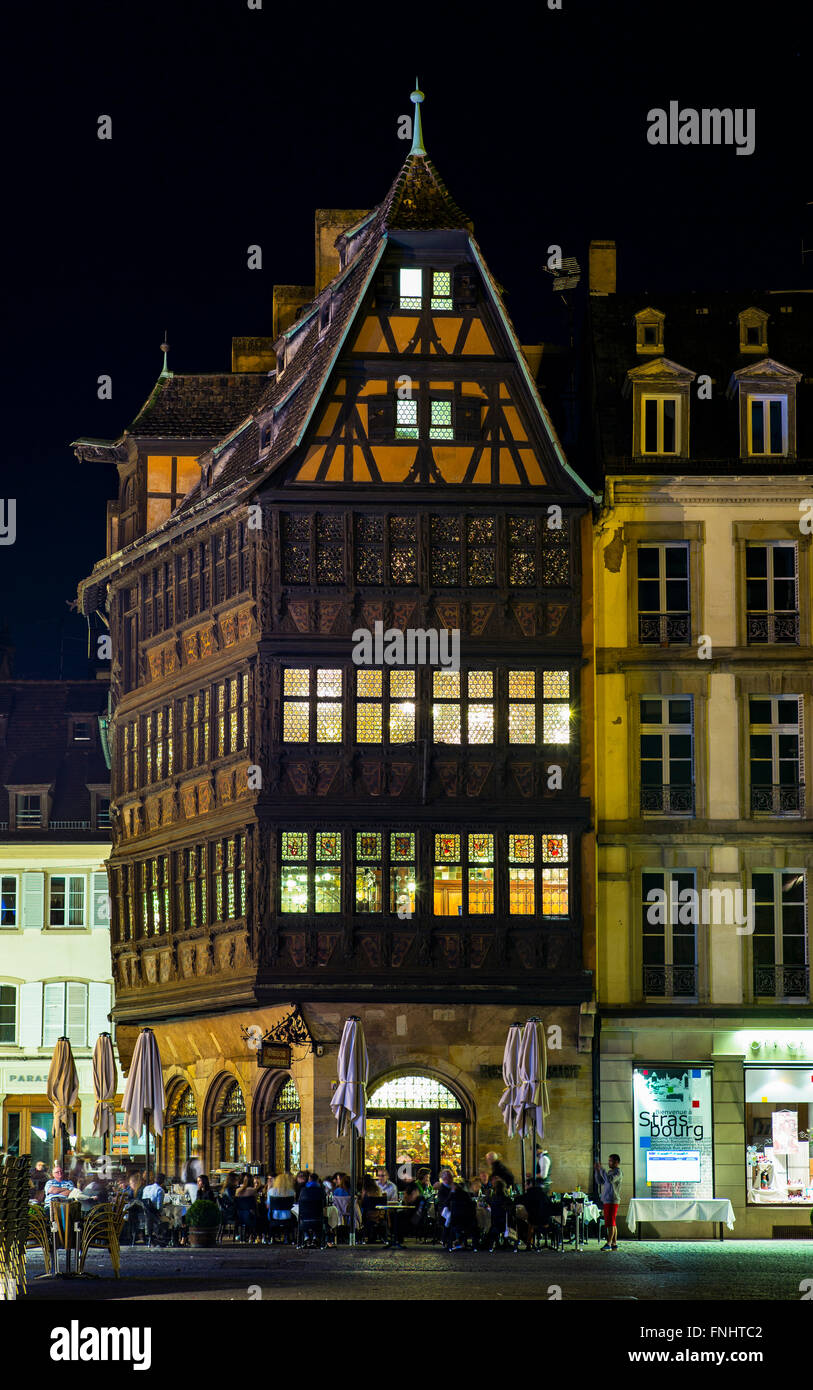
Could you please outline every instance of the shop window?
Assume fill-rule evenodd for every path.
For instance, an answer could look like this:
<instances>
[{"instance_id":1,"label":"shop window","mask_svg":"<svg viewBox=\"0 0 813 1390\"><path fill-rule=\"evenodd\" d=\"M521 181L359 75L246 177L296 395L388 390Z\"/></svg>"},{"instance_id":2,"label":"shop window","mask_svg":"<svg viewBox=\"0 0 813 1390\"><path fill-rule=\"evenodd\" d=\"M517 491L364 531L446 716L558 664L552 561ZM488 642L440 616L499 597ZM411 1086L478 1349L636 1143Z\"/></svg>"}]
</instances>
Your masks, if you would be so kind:
<instances>
[{"instance_id":1,"label":"shop window","mask_svg":"<svg viewBox=\"0 0 813 1390\"><path fill-rule=\"evenodd\" d=\"M664 1066L638 1066L633 1069L633 1124L634 1192L636 1197L704 1199L714 1197L712 1086L712 1068L679 1063Z\"/></svg>"},{"instance_id":2,"label":"shop window","mask_svg":"<svg viewBox=\"0 0 813 1390\"><path fill-rule=\"evenodd\" d=\"M796 544L785 542L747 543L746 552L746 609L747 641L749 645L773 643L799 644L798 550Z\"/></svg>"},{"instance_id":3,"label":"shop window","mask_svg":"<svg viewBox=\"0 0 813 1390\"><path fill-rule=\"evenodd\" d=\"M672 998L694 999L697 995L697 901L694 870L672 872L644 871L642 877L641 929L642 935L643 993L645 999Z\"/></svg>"},{"instance_id":4,"label":"shop window","mask_svg":"<svg viewBox=\"0 0 813 1390\"><path fill-rule=\"evenodd\" d=\"M747 1201L749 1205L790 1206L813 1206L813 1156L811 1126L813 1119L813 1081L810 1065L798 1067L745 1068L745 1118Z\"/></svg>"},{"instance_id":5,"label":"shop window","mask_svg":"<svg viewBox=\"0 0 813 1390\"><path fill-rule=\"evenodd\" d=\"M694 815L694 786L692 697L674 697L670 698L642 697L640 703L641 815L667 815L690 816Z\"/></svg>"},{"instance_id":6,"label":"shop window","mask_svg":"<svg viewBox=\"0 0 813 1390\"><path fill-rule=\"evenodd\" d=\"M805 791L803 778L802 699L797 696L751 696L749 702L749 760L752 815L798 815L804 811Z\"/></svg>"},{"instance_id":7,"label":"shop window","mask_svg":"<svg viewBox=\"0 0 813 1390\"><path fill-rule=\"evenodd\" d=\"M427 1169L433 1182L442 1168L450 1168L456 1176L463 1176L465 1116L459 1099L437 1078L420 1075L406 1075L397 1077L373 1087L368 1099L364 1165L368 1173L385 1166L393 1179L402 1183L414 1178L421 1169Z\"/></svg>"}]
</instances>

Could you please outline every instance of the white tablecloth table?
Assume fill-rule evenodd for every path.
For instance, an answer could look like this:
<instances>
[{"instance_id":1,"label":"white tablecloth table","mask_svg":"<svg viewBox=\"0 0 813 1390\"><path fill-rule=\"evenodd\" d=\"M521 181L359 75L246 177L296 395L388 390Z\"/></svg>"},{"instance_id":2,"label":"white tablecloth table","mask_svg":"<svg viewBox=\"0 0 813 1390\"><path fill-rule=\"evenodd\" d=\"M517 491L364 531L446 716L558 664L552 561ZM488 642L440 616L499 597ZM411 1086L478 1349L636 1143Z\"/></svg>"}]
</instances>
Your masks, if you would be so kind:
<instances>
[{"instance_id":1,"label":"white tablecloth table","mask_svg":"<svg viewBox=\"0 0 813 1390\"><path fill-rule=\"evenodd\" d=\"M719 1223L719 1239L723 1240L723 1223L733 1230L735 1219L733 1208L729 1199L653 1198L643 1198L630 1200L626 1216L628 1228L634 1233L639 1222L651 1222L674 1221L678 1222L705 1221Z\"/></svg>"}]
</instances>

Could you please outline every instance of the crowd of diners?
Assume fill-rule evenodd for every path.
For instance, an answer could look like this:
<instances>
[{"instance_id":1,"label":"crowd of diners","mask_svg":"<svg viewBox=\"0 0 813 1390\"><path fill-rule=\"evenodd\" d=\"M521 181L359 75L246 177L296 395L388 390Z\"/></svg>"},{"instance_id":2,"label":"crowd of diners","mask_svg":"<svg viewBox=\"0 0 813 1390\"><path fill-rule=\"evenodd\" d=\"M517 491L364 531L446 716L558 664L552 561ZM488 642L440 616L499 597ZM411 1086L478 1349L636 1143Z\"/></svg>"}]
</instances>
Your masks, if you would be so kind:
<instances>
[{"instance_id":1,"label":"crowd of diners","mask_svg":"<svg viewBox=\"0 0 813 1390\"><path fill-rule=\"evenodd\" d=\"M215 1188L197 1156L185 1163L180 1182L172 1182L159 1172L147 1183L139 1171L112 1180L78 1162L68 1171L56 1163L50 1175L40 1162L31 1173L32 1201L74 1200L83 1211L122 1192L125 1197L124 1243L186 1244L185 1212L195 1200L209 1200L218 1206L221 1233L231 1233L237 1242L334 1246L345 1239L351 1223L352 1181L347 1172L337 1171L324 1179L313 1171L285 1172L263 1178L236 1170L228 1172ZM394 1182L385 1167L377 1166L359 1178L355 1203L355 1226L359 1242L403 1249L407 1238L438 1240L449 1251L496 1249L506 1244L530 1247L536 1236L549 1232L555 1207L543 1181L530 1176L523 1191L497 1152L490 1152L476 1176L466 1180L445 1166L433 1182L428 1167L407 1168L415 1175Z\"/></svg>"}]
</instances>

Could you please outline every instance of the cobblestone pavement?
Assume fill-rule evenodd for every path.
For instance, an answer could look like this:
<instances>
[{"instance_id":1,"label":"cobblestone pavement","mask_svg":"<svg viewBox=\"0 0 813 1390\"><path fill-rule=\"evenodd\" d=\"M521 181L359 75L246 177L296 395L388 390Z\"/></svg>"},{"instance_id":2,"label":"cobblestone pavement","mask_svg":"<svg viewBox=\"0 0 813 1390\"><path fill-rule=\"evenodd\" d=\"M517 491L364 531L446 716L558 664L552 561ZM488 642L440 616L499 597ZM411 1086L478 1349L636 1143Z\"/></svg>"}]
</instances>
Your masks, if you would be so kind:
<instances>
[{"instance_id":1,"label":"cobblestone pavement","mask_svg":"<svg viewBox=\"0 0 813 1390\"><path fill-rule=\"evenodd\" d=\"M449 1253L433 1246L408 1246L405 1250L389 1251L378 1246L305 1252L283 1247L220 1247L210 1250L122 1248L121 1280L110 1278L110 1261L101 1251L89 1254L87 1270L102 1277L85 1280L36 1280L44 1268L41 1251L28 1251L28 1300L252 1300L440 1300L576 1300L635 1299L641 1301L743 1300L798 1301L803 1297L803 1280L813 1281L813 1241L729 1241L723 1242L629 1242L615 1254L600 1252L594 1243L585 1252Z\"/></svg>"}]
</instances>

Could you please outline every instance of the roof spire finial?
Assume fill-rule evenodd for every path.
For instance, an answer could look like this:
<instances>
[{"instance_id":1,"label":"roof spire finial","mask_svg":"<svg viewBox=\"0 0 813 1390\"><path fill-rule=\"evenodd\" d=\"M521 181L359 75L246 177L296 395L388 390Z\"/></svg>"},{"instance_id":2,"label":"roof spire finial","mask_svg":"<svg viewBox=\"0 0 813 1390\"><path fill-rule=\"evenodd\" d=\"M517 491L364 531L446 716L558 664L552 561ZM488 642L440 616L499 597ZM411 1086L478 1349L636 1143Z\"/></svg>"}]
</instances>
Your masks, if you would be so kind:
<instances>
[{"instance_id":1,"label":"roof spire finial","mask_svg":"<svg viewBox=\"0 0 813 1390\"><path fill-rule=\"evenodd\" d=\"M170 346L168 342L168 330L165 329L164 338L160 346L164 356L163 366L161 375L169 375L168 360L168 354Z\"/></svg>"},{"instance_id":2,"label":"roof spire finial","mask_svg":"<svg viewBox=\"0 0 813 1390\"><path fill-rule=\"evenodd\" d=\"M413 120L413 139L410 154L416 156L425 157L427 153L423 145L422 129L420 109L420 104L424 99L424 94L420 91L417 76L415 89L411 94L410 100L415 104L415 112Z\"/></svg>"}]
</instances>

